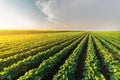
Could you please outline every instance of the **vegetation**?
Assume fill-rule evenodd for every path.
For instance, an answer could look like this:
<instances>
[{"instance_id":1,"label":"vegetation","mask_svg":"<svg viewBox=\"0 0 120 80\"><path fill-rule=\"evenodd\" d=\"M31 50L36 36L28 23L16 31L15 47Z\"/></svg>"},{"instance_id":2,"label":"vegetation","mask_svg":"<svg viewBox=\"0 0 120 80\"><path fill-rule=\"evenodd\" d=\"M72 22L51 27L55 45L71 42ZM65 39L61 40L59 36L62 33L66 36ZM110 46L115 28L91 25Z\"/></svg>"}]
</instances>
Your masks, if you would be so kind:
<instances>
[{"instance_id":1,"label":"vegetation","mask_svg":"<svg viewBox=\"0 0 120 80\"><path fill-rule=\"evenodd\" d=\"M75 32L69 31L24 31L20 30L22 31L0 31L0 80L119 80L120 78L120 32L85 32L73 31Z\"/></svg>"}]
</instances>

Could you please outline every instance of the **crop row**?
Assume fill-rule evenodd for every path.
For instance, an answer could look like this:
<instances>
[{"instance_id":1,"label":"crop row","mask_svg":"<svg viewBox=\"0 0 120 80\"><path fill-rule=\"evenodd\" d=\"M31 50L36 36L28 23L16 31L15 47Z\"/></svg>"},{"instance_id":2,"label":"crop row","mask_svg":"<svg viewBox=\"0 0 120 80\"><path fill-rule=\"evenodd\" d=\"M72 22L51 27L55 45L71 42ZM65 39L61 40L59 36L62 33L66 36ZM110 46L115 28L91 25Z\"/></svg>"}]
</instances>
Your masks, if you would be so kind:
<instances>
[{"instance_id":1,"label":"crop row","mask_svg":"<svg viewBox=\"0 0 120 80\"><path fill-rule=\"evenodd\" d=\"M82 80L105 80L104 76L103 75L100 71L100 64L98 59L96 55L97 54L94 48L94 45L92 40L91 35L89 36L88 45L87 52L85 61L84 66L84 70L83 74L84 76Z\"/></svg>"},{"instance_id":2,"label":"crop row","mask_svg":"<svg viewBox=\"0 0 120 80\"><path fill-rule=\"evenodd\" d=\"M17 46L16 45L17 49L18 50L15 50L16 48L15 49L11 46L12 49L8 50L4 52L3 51L1 52L5 54L0 54L0 58L6 58L12 56L16 54L20 54L24 52L29 51L32 49L33 49L45 46L46 45L53 43L54 45L54 42L62 40L69 40L71 37L72 39L72 36L67 38L67 36L64 36L64 38L61 36L57 36L59 37L54 38L54 35L53 38L49 38L46 40L47 39L43 40L41 39L40 42L42 40L43 42L42 43L36 42L34 42L34 40L26 42L30 44L28 45L27 46L25 41L24 44L19 45L19 47ZM76 34L76 36L77 36L77 35ZM43 37L43 39L44 39L44 38ZM62 39L62 38L63 38L64 39ZM52 42L51 43L51 41L52 41ZM43 46L43 44L44 44L44 45ZM20 48L20 46L21 46L21 47ZM30 46L31 46L31 47L30 48Z\"/></svg>"},{"instance_id":3,"label":"crop row","mask_svg":"<svg viewBox=\"0 0 120 80\"><path fill-rule=\"evenodd\" d=\"M67 46L72 42L73 42L73 40L69 40L71 41L68 41L59 45L55 46L48 50L44 52L37 53L35 56L31 56L21 61L17 62L17 63L12 65L12 66L9 67L4 69L4 71L0 72L0 79L11 79L9 80L14 79L18 78L18 77L26 72L31 69L38 66L42 61L48 58L58 52L62 49ZM17 74L14 74L15 73Z\"/></svg>"},{"instance_id":4,"label":"crop row","mask_svg":"<svg viewBox=\"0 0 120 80\"><path fill-rule=\"evenodd\" d=\"M94 37L93 36L94 40L94 41L96 45L94 46L96 46L98 51L98 55L99 55L102 62L102 64L105 69L107 69L106 74L109 80L119 80L120 78L120 67L119 69L120 65L119 62L115 60L114 59L113 57L105 47L101 44L99 40Z\"/></svg>"},{"instance_id":5,"label":"crop row","mask_svg":"<svg viewBox=\"0 0 120 80\"><path fill-rule=\"evenodd\" d=\"M62 60L66 55L70 55L71 53L77 45L78 45L82 38L81 38L77 40L73 43L66 47L62 50L54 55L50 57L46 60L43 61L37 69L33 69L28 72L23 76L18 79L19 80L28 80L33 79L37 80L46 79L46 75L47 76L53 72L51 71L55 71L54 70L57 66Z\"/></svg>"},{"instance_id":6,"label":"crop row","mask_svg":"<svg viewBox=\"0 0 120 80\"><path fill-rule=\"evenodd\" d=\"M30 56L34 56L36 54L40 52L45 51L56 45L66 42L68 39L66 40L64 40L53 43L47 45L43 47L38 47L40 48L33 49L28 52L24 52L20 54L17 54L13 56L3 59L0 60L0 65L1 63L0 70L0 71L4 69L3 68L8 66L19 61L24 59ZM77 36L76 38L71 39L71 41L75 41L73 40L77 39Z\"/></svg>"},{"instance_id":7,"label":"crop row","mask_svg":"<svg viewBox=\"0 0 120 80\"><path fill-rule=\"evenodd\" d=\"M85 44L87 40L87 36L88 37L87 35L80 43L69 57L65 62L59 69L59 70L56 74L55 76L54 74L53 80L75 80L75 72L77 68L78 61L79 55L80 55Z\"/></svg>"},{"instance_id":8,"label":"crop row","mask_svg":"<svg viewBox=\"0 0 120 80\"><path fill-rule=\"evenodd\" d=\"M120 59L119 57L120 57L120 52L119 49L115 46L111 44L106 41L104 39L102 39L99 37L96 36L97 39L102 43L103 46L105 46L107 50L108 49L108 51L110 51L113 54L113 56L115 56L116 59L118 57L118 59ZM116 56L115 55L116 55Z\"/></svg>"}]
</instances>

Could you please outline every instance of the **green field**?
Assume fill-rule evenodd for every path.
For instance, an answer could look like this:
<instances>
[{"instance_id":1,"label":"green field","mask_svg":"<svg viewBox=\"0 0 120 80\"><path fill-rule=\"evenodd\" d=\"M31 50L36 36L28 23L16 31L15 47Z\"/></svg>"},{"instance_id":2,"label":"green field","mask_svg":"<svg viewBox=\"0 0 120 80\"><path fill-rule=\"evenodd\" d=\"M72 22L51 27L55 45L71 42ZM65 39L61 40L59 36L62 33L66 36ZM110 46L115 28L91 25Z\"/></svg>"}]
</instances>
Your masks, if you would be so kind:
<instances>
[{"instance_id":1,"label":"green field","mask_svg":"<svg viewBox=\"0 0 120 80\"><path fill-rule=\"evenodd\" d=\"M120 80L120 32L94 32L64 31L18 31L12 30L14 31L0 31L0 80Z\"/></svg>"}]
</instances>

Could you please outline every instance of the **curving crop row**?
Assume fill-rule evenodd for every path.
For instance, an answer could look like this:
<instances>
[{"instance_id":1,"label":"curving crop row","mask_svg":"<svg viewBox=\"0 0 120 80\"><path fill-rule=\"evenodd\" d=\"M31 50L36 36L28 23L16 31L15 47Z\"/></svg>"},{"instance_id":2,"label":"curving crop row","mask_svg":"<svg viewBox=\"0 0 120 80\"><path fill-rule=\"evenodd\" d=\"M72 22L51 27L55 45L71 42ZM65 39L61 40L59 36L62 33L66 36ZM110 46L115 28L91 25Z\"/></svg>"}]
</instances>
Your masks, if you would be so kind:
<instances>
[{"instance_id":1,"label":"curving crop row","mask_svg":"<svg viewBox=\"0 0 120 80\"><path fill-rule=\"evenodd\" d=\"M107 38L105 39L109 41L109 39L111 43L112 42L120 44L120 40L117 39L115 35L114 36L114 37L110 35L104 36L106 35L97 35L103 37L103 38Z\"/></svg>"},{"instance_id":2,"label":"curving crop row","mask_svg":"<svg viewBox=\"0 0 120 80\"><path fill-rule=\"evenodd\" d=\"M106 37L106 39L109 39L118 43L120 43L120 38L119 34L120 36L119 32L98 32L100 33L97 32L96 34L102 37Z\"/></svg>"},{"instance_id":3,"label":"curving crop row","mask_svg":"<svg viewBox=\"0 0 120 80\"><path fill-rule=\"evenodd\" d=\"M26 52L31 50L33 50L37 48L41 50L41 47L44 47L46 45L50 46L52 43L54 47L54 42L59 41L60 42L61 41L62 42L63 41L63 42L68 40L70 39L77 36L71 36L70 38L69 37L66 38L66 37L62 39L62 37L59 37L60 39L57 38L57 39L54 39L54 40L49 40L48 42L46 41L43 43L40 44L40 43L38 43L37 44L35 43L33 44L33 42L31 42L31 44L28 45L25 45L23 44L19 46L19 48L18 48L18 46L16 46L17 47L17 50L14 50L14 48L11 46L13 50L9 50L9 51L4 52L2 51L2 53L4 53L4 54L0 54L0 58L4 59L4 58L6 58L11 56L13 56L17 54L25 53ZM41 46L41 44L45 44ZM50 42L53 41L53 43ZM62 40L60 40L61 38ZM22 46L20 47L20 46ZM59 40L60 40L60 41ZM31 45L32 45L32 46ZM30 47L31 46L31 47ZM20 49L19 49L20 48ZM43 49L44 49L44 48Z\"/></svg>"},{"instance_id":4,"label":"curving crop row","mask_svg":"<svg viewBox=\"0 0 120 80\"><path fill-rule=\"evenodd\" d=\"M103 39L99 37L95 36L98 40L110 50L115 53L119 55L120 57L120 52L118 48L117 48L113 45L112 44L107 42Z\"/></svg>"},{"instance_id":5,"label":"curving crop row","mask_svg":"<svg viewBox=\"0 0 120 80\"><path fill-rule=\"evenodd\" d=\"M49 49L53 46L58 45L65 42L66 41L68 40L61 40L63 41L54 42L56 43L49 44L43 47L41 47L31 50L31 51L19 54L17 54L13 56L3 59L0 60L0 65L1 63L0 70L0 71L4 69L3 68L13 64L14 63L15 63L26 58L30 56L33 56L39 52L44 51ZM79 37L74 38L74 36L72 40L71 38L70 41L73 41L77 39Z\"/></svg>"},{"instance_id":6,"label":"curving crop row","mask_svg":"<svg viewBox=\"0 0 120 80\"><path fill-rule=\"evenodd\" d=\"M65 62L60 68L60 69L56 74L55 76L54 74L53 80L75 80L75 72L77 68L78 61L79 55L80 55L83 48L87 40L87 36L88 37L87 35L80 43L77 47Z\"/></svg>"},{"instance_id":7,"label":"curving crop row","mask_svg":"<svg viewBox=\"0 0 120 80\"><path fill-rule=\"evenodd\" d=\"M52 72L59 63L60 62L61 62L63 58L67 55L70 55L71 53L77 45L78 45L82 38L79 39L73 43L66 47L62 50L49 58L48 59L43 61L38 68L34 69L33 69L28 72L23 76L22 76L17 80L35 80L33 79L38 80L46 79L46 76L48 76L48 74L52 73Z\"/></svg>"},{"instance_id":8,"label":"curving crop row","mask_svg":"<svg viewBox=\"0 0 120 80\"><path fill-rule=\"evenodd\" d=\"M108 73L105 74L109 75L109 79L112 80L119 80L120 78L120 63L119 62L114 60L111 54L109 54L109 51L98 41L100 40L97 40L94 36L93 38L95 43L98 51L98 55L99 54L101 58L102 64L105 68L106 69L108 70Z\"/></svg>"},{"instance_id":9,"label":"curving crop row","mask_svg":"<svg viewBox=\"0 0 120 80\"><path fill-rule=\"evenodd\" d=\"M89 36L88 45L87 52L85 61L84 66L84 70L83 74L84 76L82 80L105 80L104 76L101 74L100 69L100 65L96 55L96 50L95 52L94 45L93 44L91 35Z\"/></svg>"},{"instance_id":10,"label":"curving crop row","mask_svg":"<svg viewBox=\"0 0 120 80\"><path fill-rule=\"evenodd\" d=\"M31 34L33 35L25 35L17 36L19 35L15 36L11 36L13 37L7 36L1 37L0 40L1 43L3 48L2 51L2 52L6 53L10 51L14 51L12 52L17 51L21 51L22 47L23 49L29 47L29 48L33 47L34 44L36 47L36 43L38 45L39 43L39 47L40 46L44 45L44 41L45 43L48 42L52 42L54 40L59 39L62 35L61 33L61 35L57 37L57 35L53 34L54 35L46 34L38 34L40 35L36 34L35 35ZM1 47L0 50L1 52ZM19 44L19 48L18 46Z\"/></svg>"},{"instance_id":11,"label":"curving crop row","mask_svg":"<svg viewBox=\"0 0 120 80\"><path fill-rule=\"evenodd\" d=\"M74 41L69 41L64 43L63 43L57 46L55 46L52 48L44 52L41 52L35 55L36 56L31 56L28 58L18 62L17 63L12 65L12 66L5 68L4 71L0 72L0 78L1 80L6 79L10 79L10 80L18 78L20 76L29 70L38 66L39 66L40 63L44 60L48 58L58 52L62 49L67 46Z\"/></svg>"},{"instance_id":12,"label":"curving crop row","mask_svg":"<svg viewBox=\"0 0 120 80\"><path fill-rule=\"evenodd\" d=\"M111 39L109 39L105 37L98 36L98 38L100 38L104 41L114 46L119 49L120 49L120 47L119 43L116 42Z\"/></svg>"}]
</instances>

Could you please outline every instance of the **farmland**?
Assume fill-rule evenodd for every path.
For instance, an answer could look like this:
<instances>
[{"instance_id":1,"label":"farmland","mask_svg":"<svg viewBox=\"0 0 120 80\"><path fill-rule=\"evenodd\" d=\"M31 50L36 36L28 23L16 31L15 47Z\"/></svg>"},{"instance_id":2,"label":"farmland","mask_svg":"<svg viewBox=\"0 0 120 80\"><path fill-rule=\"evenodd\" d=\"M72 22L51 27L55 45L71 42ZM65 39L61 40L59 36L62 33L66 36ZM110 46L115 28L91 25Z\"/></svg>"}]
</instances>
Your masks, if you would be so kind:
<instances>
[{"instance_id":1,"label":"farmland","mask_svg":"<svg viewBox=\"0 0 120 80\"><path fill-rule=\"evenodd\" d=\"M120 32L83 32L75 31L77 32L67 31L0 31L0 80L120 80Z\"/></svg>"}]
</instances>

